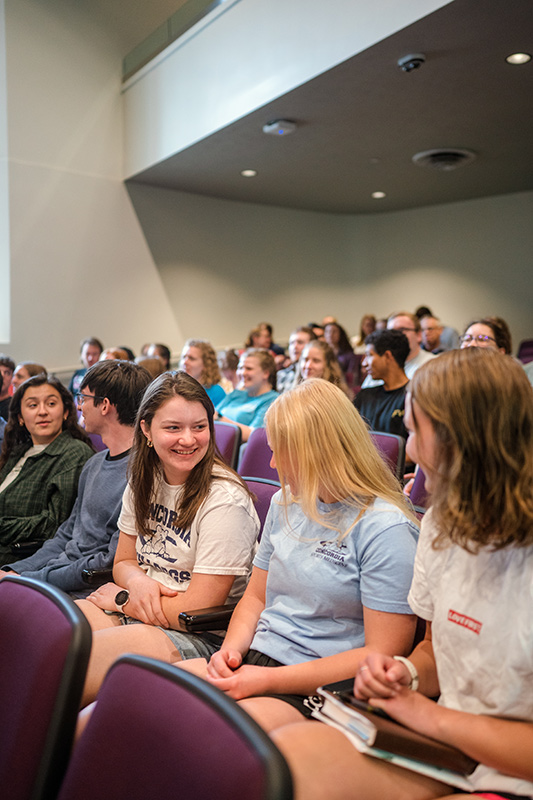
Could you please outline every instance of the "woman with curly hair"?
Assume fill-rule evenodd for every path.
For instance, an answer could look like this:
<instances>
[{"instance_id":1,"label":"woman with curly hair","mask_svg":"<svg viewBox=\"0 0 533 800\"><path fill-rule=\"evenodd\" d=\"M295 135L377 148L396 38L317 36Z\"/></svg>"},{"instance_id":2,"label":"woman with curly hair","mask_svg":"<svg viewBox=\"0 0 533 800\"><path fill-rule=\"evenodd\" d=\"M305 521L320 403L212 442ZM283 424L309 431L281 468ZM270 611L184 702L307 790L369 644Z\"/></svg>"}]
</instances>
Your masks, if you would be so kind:
<instances>
[{"instance_id":1,"label":"woman with curly hair","mask_svg":"<svg viewBox=\"0 0 533 800\"><path fill-rule=\"evenodd\" d=\"M12 562L17 552L15 545L31 540L40 543L52 536L60 525L69 515L77 495L79 475L84 464L94 452L87 436L77 421L77 415L72 396L57 378L42 374L25 380L13 394L0 457L0 563Z\"/></svg>"},{"instance_id":2,"label":"woman with curly hair","mask_svg":"<svg viewBox=\"0 0 533 800\"><path fill-rule=\"evenodd\" d=\"M208 341L200 339L189 339L185 344L181 353L180 368L201 383L209 397L215 406L225 397L225 391L220 385L221 377L216 352Z\"/></svg>"}]
</instances>

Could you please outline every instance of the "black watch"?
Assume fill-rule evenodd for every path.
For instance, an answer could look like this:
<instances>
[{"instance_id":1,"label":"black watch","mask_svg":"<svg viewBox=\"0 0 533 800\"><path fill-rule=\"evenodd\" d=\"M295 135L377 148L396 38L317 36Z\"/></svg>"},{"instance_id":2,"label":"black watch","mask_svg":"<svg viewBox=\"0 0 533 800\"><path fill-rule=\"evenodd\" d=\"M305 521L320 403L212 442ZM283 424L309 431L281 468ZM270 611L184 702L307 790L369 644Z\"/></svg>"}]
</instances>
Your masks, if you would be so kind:
<instances>
[{"instance_id":1,"label":"black watch","mask_svg":"<svg viewBox=\"0 0 533 800\"><path fill-rule=\"evenodd\" d=\"M124 613L123 610L129 599L129 591L124 589L123 589L117 593L114 600L116 609L119 613Z\"/></svg>"}]
</instances>

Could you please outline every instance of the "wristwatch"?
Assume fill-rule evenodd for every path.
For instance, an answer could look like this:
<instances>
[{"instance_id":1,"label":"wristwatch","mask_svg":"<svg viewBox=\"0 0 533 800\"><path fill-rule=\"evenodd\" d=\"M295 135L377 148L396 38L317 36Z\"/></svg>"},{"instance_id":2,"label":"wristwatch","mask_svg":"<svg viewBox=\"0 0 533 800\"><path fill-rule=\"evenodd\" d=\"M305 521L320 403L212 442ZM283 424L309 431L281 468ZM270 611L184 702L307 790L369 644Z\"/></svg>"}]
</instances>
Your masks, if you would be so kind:
<instances>
[{"instance_id":1,"label":"wristwatch","mask_svg":"<svg viewBox=\"0 0 533 800\"><path fill-rule=\"evenodd\" d=\"M119 613L124 613L123 610L129 599L129 591L124 589L117 593L114 600L116 609Z\"/></svg>"}]
</instances>

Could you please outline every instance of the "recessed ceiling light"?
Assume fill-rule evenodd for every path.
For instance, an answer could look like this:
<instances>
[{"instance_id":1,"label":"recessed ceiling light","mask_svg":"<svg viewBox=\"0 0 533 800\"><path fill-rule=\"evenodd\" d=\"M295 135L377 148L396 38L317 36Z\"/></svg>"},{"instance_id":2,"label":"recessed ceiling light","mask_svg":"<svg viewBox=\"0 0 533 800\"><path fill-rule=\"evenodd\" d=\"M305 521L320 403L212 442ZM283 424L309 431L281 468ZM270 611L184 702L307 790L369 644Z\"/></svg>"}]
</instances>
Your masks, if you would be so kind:
<instances>
[{"instance_id":1,"label":"recessed ceiling light","mask_svg":"<svg viewBox=\"0 0 533 800\"><path fill-rule=\"evenodd\" d=\"M519 65L527 63L532 60L532 56L528 53L524 53L519 52L508 55L505 59L507 63L514 65Z\"/></svg>"},{"instance_id":2,"label":"recessed ceiling light","mask_svg":"<svg viewBox=\"0 0 533 800\"><path fill-rule=\"evenodd\" d=\"M248 178L257 176L257 171L253 169L243 169L240 174L244 177Z\"/></svg>"},{"instance_id":3,"label":"recessed ceiling light","mask_svg":"<svg viewBox=\"0 0 533 800\"><path fill-rule=\"evenodd\" d=\"M377 199L382 199L386 197L386 193L382 191L376 191L371 194L372 198Z\"/></svg>"}]
</instances>

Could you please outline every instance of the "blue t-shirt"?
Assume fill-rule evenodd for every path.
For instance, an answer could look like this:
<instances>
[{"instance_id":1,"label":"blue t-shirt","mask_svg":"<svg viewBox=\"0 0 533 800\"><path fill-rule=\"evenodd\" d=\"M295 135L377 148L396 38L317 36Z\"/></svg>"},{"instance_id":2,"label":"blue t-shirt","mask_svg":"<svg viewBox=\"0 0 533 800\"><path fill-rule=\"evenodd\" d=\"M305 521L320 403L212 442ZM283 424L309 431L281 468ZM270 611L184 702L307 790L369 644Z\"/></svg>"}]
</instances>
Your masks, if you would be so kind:
<instances>
[{"instance_id":1,"label":"blue t-shirt","mask_svg":"<svg viewBox=\"0 0 533 800\"><path fill-rule=\"evenodd\" d=\"M218 384L214 384L209 387L203 386L206 392L215 407L226 395L224 389Z\"/></svg>"},{"instance_id":2,"label":"blue t-shirt","mask_svg":"<svg viewBox=\"0 0 533 800\"><path fill-rule=\"evenodd\" d=\"M264 427L264 417L268 408L280 394L276 391L272 390L257 396L250 396L246 391L240 390L235 390L223 398L216 408L217 412L229 419L252 428L257 428Z\"/></svg>"},{"instance_id":3,"label":"blue t-shirt","mask_svg":"<svg viewBox=\"0 0 533 800\"><path fill-rule=\"evenodd\" d=\"M347 651L364 645L363 607L391 613L412 614L407 599L412 577L418 530L395 506L381 499L376 500L344 538L339 541L336 532L308 519L297 502L288 506L288 527L280 492L273 497L254 565L268 571L265 608L260 617L251 647L285 664L294 664ZM330 522L344 532L359 514L359 509L342 503L326 504L318 502L319 512L331 512Z\"/></svg>"}]
</instances>

